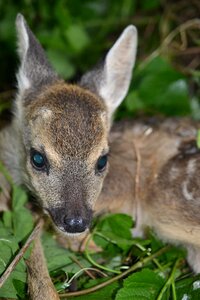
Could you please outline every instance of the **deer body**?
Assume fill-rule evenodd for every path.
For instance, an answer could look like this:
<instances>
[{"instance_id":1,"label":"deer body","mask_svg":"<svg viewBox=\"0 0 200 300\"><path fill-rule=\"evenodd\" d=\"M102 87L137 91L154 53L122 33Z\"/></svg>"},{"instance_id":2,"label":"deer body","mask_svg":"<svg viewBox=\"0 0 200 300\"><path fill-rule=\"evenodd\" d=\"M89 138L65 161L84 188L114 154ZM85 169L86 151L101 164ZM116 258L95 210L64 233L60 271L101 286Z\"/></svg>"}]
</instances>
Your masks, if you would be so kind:
<instances>
[{"instance_id":1,"label":"deer body","mask_svg":"<svg viewBox=\"0 0 200 300\"><path fill-rule=\"evenodd\" d=\"M110 146L111 152L109 172L104 183L103 189L99 199L96 204L96 212L105 211L105 207L110 212L123 212L132 215L136 220L136 230L132 231L137 235L142 233L145 226L149 226L153 228L160 238L178 245L182 245L188 249L188 261L195 272L200 272L200 220L199 215L200 199L198 174L200 159L200 152L196 145L196 139L197 129L200 124L187 119L167 119L163 121L153 122L143 122L141 121L127 122L114 126L110 136L111 143ZM136 175L139 178L138 189L136 189ZM135 153L139 152L139 158Z\"/></svg>"}]
</instances>

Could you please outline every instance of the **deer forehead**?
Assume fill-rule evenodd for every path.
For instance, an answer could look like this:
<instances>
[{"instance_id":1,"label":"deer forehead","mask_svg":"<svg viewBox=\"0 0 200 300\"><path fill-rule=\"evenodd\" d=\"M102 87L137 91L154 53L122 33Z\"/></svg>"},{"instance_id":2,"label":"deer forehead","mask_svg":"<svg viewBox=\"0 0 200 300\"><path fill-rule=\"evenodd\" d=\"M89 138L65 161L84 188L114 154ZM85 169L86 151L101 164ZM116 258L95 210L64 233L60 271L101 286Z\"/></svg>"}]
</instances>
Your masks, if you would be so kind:
<instances>
[{"instance_id":1,"label":"deer forehead","mask_svg":"<svg viewBox=\"0 0 200 300\"><path fill-rule=\"evenodd\" d=\"M101 152L107 148L107 136L108 130L106 109L102 100L90 92L77 86L60 83L49 87L34 99L30 103L26 108L26 116L30 121L32 141L39 148L43 147L52 159L57 162L62 161L65 156L88 160L91 162L101 155Z\"/></svg>"}]
</instances>

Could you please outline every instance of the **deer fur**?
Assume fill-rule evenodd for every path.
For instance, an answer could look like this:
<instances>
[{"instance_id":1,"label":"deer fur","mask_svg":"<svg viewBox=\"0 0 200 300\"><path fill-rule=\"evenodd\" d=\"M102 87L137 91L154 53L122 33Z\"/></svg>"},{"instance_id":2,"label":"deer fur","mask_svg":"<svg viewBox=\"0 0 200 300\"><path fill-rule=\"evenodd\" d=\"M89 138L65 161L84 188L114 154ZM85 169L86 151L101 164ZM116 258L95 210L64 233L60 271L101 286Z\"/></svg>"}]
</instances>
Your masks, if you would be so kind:
<instances>
[{"instance_id":1,"label":"deer fur","mask_svg":"<svg viewBox=\"0 0 200 300\"><path fill-rule=\"evenodd\" d=\"M200 166L200 151L197 147L196 142L197 130L200 126L200 123L184 118L180 119L172 118L164 120L155 120L143 121L139 120L128 122L124 122L114 125L110 137L110 168L103 187L102 192L96 204L96 212L120 212L131 214L136 221L136 228L132 231L135 236L142 236L146 226L153 228L157 235L165 241L178 245L184 246L188 252L188 262L191 267L196 273L200 273L200 219L199 215L200 201L200 185L198 173ZM136 190L136 176L138 176L138 186ZM138 162L140 165L138 169Z\"/></svg>"}]
</instances>

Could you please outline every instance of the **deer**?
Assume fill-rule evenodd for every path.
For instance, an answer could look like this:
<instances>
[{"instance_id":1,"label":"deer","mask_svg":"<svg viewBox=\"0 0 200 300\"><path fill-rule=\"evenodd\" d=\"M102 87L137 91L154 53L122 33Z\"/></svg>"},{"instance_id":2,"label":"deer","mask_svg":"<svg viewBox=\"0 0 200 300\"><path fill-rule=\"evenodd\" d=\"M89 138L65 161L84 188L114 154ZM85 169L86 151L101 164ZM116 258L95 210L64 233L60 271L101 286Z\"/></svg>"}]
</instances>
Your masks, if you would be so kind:
<instances>
[{"instance_id":1,"label":"deer","mask_svg":"<svg viewBox=\"0 0 200 300\"><path fill-rule=\"evenodd\" d=\"M111 127L114 113L127 94L136 57L137 45L137 29L132 24L127 27L106 55L104 62L82 76L78 84L70 84L61 79L51 66L42 47L28 26L23 16L19 14L16 21L18 36L18 51L20 59L20 65L17 75L18 90L13 107L13 118L11 123L0 131L0 158L10 173L15 183L24 185L35 197L44 214L48 215L56 231L68 237L75 237L88 231L94 214L120 212L130 214L136 221L136 226L133 230L133 236L143 236L146 225L151 227L161 239L170 243L184 246L188 252L187 261L195 273L200 272L200 256L199 196L198 172L199 168L199 150L196 144L196 135L200 123L184 118L170 118L162 120L142 120L122 121Z\"/></svg>"}]
</instances>

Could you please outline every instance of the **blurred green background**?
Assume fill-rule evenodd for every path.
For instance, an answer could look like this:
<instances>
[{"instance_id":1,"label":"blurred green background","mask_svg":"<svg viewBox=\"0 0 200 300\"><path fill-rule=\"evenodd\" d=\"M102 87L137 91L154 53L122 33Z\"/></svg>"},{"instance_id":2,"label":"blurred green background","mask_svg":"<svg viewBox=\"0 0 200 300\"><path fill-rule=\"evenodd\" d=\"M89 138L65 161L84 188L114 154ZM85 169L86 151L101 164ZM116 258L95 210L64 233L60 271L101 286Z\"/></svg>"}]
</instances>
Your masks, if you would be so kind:
<instances>
[{"instance_id":1,"label":"blurred green background","mask_svg":"<svg viewBox=\"0 0 200 300\"><path fill-rule=\"evenodd\" d=\"M118 117L138 115L192 115L195 119L200 119L200 70L200 19L196 19L200 16L200 1L196 0L167 0L126 0L122 1L114 0L58 0L54 1L18 0L1 0L0 5L0 93L0 112L9 106L9 101L12 97L16 84L15 78L18 62L16 51L16 44L15 21L16 15L19 11L24 15L33 31L45 49L51 62L61 76L73 82L100 60L111 46L125 27L129 24L135 24L139 32L139 46L137 63L128 96L122 105L118 113Z\"/></svg>"}]
</instances>

